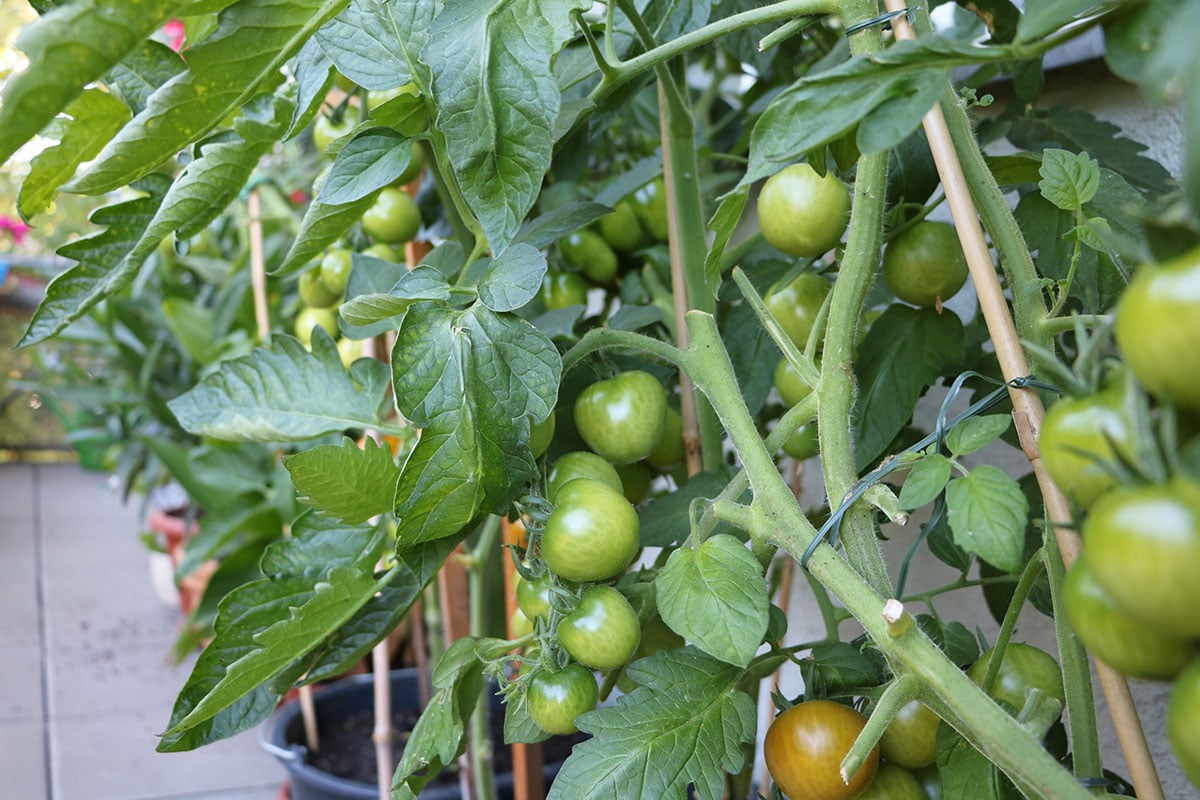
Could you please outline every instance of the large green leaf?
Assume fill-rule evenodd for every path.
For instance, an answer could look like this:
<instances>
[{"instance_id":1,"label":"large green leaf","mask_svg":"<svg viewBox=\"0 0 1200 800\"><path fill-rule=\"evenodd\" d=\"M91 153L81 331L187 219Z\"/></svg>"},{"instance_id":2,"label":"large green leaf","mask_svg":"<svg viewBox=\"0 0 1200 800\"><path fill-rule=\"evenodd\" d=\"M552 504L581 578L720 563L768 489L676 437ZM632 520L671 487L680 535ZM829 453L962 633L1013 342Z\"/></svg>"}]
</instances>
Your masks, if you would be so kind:
<instances>
[{"instance_id":1,"label":"large green leaf","mask_svg":"<svg viewBox=\"0 0 1200 800\"><path fill-rule=\"evenodd\" d=\"M856 368L861 389L855 408L853 421L856 445L856 462L860 469L874 462L909 420L920 396L937 378L947 363L960 356L963 345L962 325L956 314L894 305L873 323L860 347L861 356Z\"/></svg>"},{"instance_id":2,"label":"large green leaf","mask_svg":"<svg viewBox=\"0 0 1200 800\"><path fill-rule=\"evenodd\" d=\"M615 706L605 706L579 718L579 727L595 737L576 746L553 783L547 800L606 800L629 796L630 787L636 787L636 796L648 798L685 797L690 783L702 800L717 800L724 794L724 772L738 773L746 761L745 747L753 741L756 728L754 699L736 688L743 672L691 648L663 651L629 665L629 674L641 687L619 699Z\"/></svg>"},{"instance_id":3,"label":"large green leaf","mask_svg":"<svg viewBox=\"0 0 1200 800\"><path fill-rule=\"evenodd\" d=\"M357 383L343 367L334 341L321 329L314 329L311 354L297 339L284 335L273 339L274 351L261 348L247 356L222 363L221 369L205 377L197 386L168 403L183 428L198 434L233 441L300 441L350 428L388 428L379 413L386 391L386 380L377 375L362 375ZM386 371L386 365L364 361L354 365L358 370Z\"/></svg>"},{"instance_id":4,"label":"large green leaf","mask_svg":"<svg viewBox=\"0 0 1200 800\"><path fill-rule=\"evenodd\" d=\"M358 131L339 151L317 198L322 203L329 205L350 203L361 199L393 183L408 168L414 150L410 141L389 128L371 127Z\"/></svg>"},{"instance_id":5,"label":"large green leaf","mask_svg":"<svg viewBox=\"0 0 1200 800\"><path fill-rule=\"evenodd\" d=\"M130 118L130 110L114 96L98 89L88 89L81 94L64 110L70 120L65 123L62 136L58 143L43 150L31 161L29 174L22 183L19 199L19 210L23 217L30 218L47 208L53 199L59 186L71 178L79 165L95 156L103 146Z\"/></svg>"},{"instance_id":6,"label":"large green leaf","mask_svg":"<svg viewBox=\"0 0 1200 800\"><path fill-rule=\"evenodd\" d=\"M151 39L143 42L110 70L102 82L121 97L134 114L143 112L150 97L158 88L184 69L185 65L179 54L163 43Z\"/></svg>"},{"instance_id":7,"label":"large green leaf","mask_svg":"<svg viewBox=\"0 0 1200 800\"><path fill-rule=\"evenodd\" d=\"M1089 16L1099 14L1125 4L1123 0L1055 0L1051 2L1043 1L1026 3L1025 11L1017 25L1017 42L1028 42L1038 39L1054 32L1066 25Z\"/></svg>"},{"instance_id":8,"label":"large green leaf","mask_svg":"<svg viewBox=\"0 0 1200 800\"><path fill-rule=\"evenodd\" d=\"M57 7L24 29L14 45L28 57L29 65L25 70L15 74L5 83L0 104L0 163L7 161L17 149L36 134L75 98L85 86L103 75L185 4L181 0L89 0Z\"/></svg>"},{"instance_id":9,"label":"large green leaf","mask_svg":"<svg viewBox=\"0 0 1200 800\"><path fill-rule=\"evenodd\" d=\"M586 10L592 4L586 0L460 0L445 6L433 23L421 57L433 70L433 93L439 107L435 127L444 135L455 178L495 252L504 251L535 202L550 164L554 127L562 98L551 70L551 59L576 32L570 15L573 10Z\"/></svg>"},{"instance_id":10,"label":"large green leaf","mask_svg":"<svg viewBox=\"0 0 1200 800\"><path fill-rule=\"evenodd\" d=\"M377 444L369 436L360 448L352 439L344 438L340 446L322 445L283 459L301 499L326 514L352 524L363 522L375 515L390 511L394 506L395 488L401 471L394 461L390 448L385 444Z\"/></svg>"},{"instance_id":11,"label":"large green leaf","mask_svg":"<svg viewBox=\"0 0 1200 800\"><path fill-rule=\"evenodd\" d=\"M342 9L350 0L242 0L222 13L217 30L187 53L188 69L168 81L149 98L147 107L107 145L89 171L71 184L71 190L91 194L112 190L137 179L203 136L271 82L278 80L280 67L296 53L313 32Z\"/></svg>"},{"instance_id":12,"label":"large green leaf","mask_svg":"<svg viewBox=\"0 0 1200 800\"><path fill-rule=\"evenodd\" d=\"M315 39L340 72L364 88L384 90L415 82L424 89L428 88L428 69L418 60L438 5L437 0L353 0L349 6L318 31Z\"/></svg>"},{"instance_id":13,"label":"large green leaf","mask_svg":"<svg viewBox=\"0 0 1200 800\"><path fill-rule=\"evenodd\" d=\"M310 203L302 220L300 230L275 273L286 274L299 270L345 233L371 206L382 190L378 189L358 199L347 203L329 204L316 200Z\"/></svg>"},{"instance_id":14,"label":"large green leaf","mask_svg":"<svg viewBox=\"0 0 1200 800\"><path fill-rule=\"evenodd\" d=\"M377 578L373 570L388 540L382 528L369 526L344 527L309 516L296 525L293 537L268 547L261 565L265 578L233 590L221 603L213 640L203 651L176 702L168 728L157 748L161 752L187 750L243 730L266 718L280 695L263 685L283 675L294 681L304 670L299 660L317 647L390 582L399 569Z\"/></svg>"},{"instance_id":15,"label":"large green leaf","mask_svg":"<svg viewBox=\"0 0 1200 800\"><path fill-rule=\"evenodd\" d=\"M697 549L681 548L673 552L656 582L658 609L663 619L672 629L707 653L725 662L744 667L750 663L766 632L770 600L760 564L741 541L731 535L717 535L706 539Z\"/></svg>"},{"instance_id":16,"label":"large green leaf","mask_svg":"<svg viewBox=\"0 0 1200 800\"><path fill-rule=\"evenodd\" d=\"M142 196L97 209L89 220L97 225L108 226L104 231L64 245L56 253L77 263L55 278L47 288L45 297L35 314L19 344L23 346L39 342L60 332L72 321L81 317L100 300L127 286L133 278L130 272L120 268L128 254L141 239L145 230L157 212L170 181L166 175L152 175L139 182L135 187L147 193Z\"/></svg>"},{"instance_id":17,"label":"large green leaf","mask_svg":"<svg viewBox=\"0 0 1200 800\"><path fill-rule=\"evenodd\" d=\"M951 480L946 489L948 516L955 543L968 552L975 554L997 567L1009 572L1016 572L1021 568L1026 526L1029 510L1028 503L1017 482L996 467L986 464L975 468L968 475Z\"/></svg>"}]
</instances>

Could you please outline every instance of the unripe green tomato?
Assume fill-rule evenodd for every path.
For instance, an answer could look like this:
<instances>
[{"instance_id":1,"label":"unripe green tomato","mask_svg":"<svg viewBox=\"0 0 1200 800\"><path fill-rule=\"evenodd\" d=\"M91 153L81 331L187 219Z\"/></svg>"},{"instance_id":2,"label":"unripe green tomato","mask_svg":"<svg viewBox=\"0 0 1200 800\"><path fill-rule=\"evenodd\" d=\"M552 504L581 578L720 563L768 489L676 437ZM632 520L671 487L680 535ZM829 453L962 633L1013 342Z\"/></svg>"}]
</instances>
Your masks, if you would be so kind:
<instances>
[{"instance_id":1,"label":"unripe green tomato","mask_svg":"<svg viewBox=\"0 0 1200 800\"><path fill-rule=\"evenodd\" d=\"M685 448L682 435L682 421L680 413L672 407L668 405L664 419L663 433L659 443L644 460L649 464L660 469L670 467L683 461L685 454Z\"/></svg>"},{"instance_id":2,"label":"unripe green tomato","mask_svg":"<svg viewBox=\"0 0 1200 800\"><path fill-rule=\"evenodd\" d=\"M925 220L917 223L888 243L883 258L883 275L890 289L900 300L921 307L932 307L953 297L964 285L968 276L968 267L955 229L949 224Z\"/></svg>"},{"instance_id":3,"label":"unripe green tomato","mask_svg":"<svg viewBox=\"0 0 1200 800\"><path fill-rule=\"evenodd\" d=\"M548 270L543 277L540 293L541 298L548 311L559 310L575 305L587 305L587 286L578 274L553 270Z\"/></svg>"},{"instance_id":4,"label":"unripe green tomato","mask_svg":"<svg viewBox=\"0 0 1200 800\"><path fill-rule=\"evenodd\" d=\"M328 290L337 294L339 298L344 294L352 264L352 252L346 249L338 248L327 252L322 259L320 266L321 281Z\"/></svg>"},{"instance_id":5,"label":"unripe green tomato","mask_svg":"<svg viewBox=\"0 0 1200 800\"><path fill-rule=\"evenodd\" d=\"M540 618L548 618L551 610L550 597L553 580L551 575L547 574L532 580L526 580L518 576L515 589L516 599L519 607L530 620Z\"/></svg>"},{"instance_id":6,"label":"unripe green tomato","mask_svg":"<svg viewBox=\"0 0 1200 800\"><path fill-rule=\"evenodd\" d=\"M774 385L784 404L790 407L797 404L811 393L812 388L787 358L783 358L778 363L774 373Z\"/></svg>"},{"instance_id":7,"label":"unripe green tomato","mask_svg":"<svg viewBox=\"0 0 1200 800\"><path fill-rule=\"evenodd\" d=\"M423 151L415 145L411 145L411 155L408 165L405 169L393 182L393 186L402 186L412 182L420 175L425 165Z\"/></svg>"},{"instance_id":8,"label":"unripe green tomato","mask_svg":"<svg viewBox=\"0 0 1200 800\"><path fill-rule=\"evenodd\" d=\"M319 326L332 336L336 336L338 332L338 315L336 310L324 308L304 308L298 312L295 322L295 335L306 346L310 346L314 328Z\"/></svg>"},{"instance_id":9,"label":"unripe green tomato","mask_svg":"<svg viewBox=\"0 0 1200 800\"><path fill-rule=\"evenodd\" d=\"M383 242L379 242L364 249L362 253L369 256L393 263L402 263L404 259L403 255L393 246Z\"/></svg>"},{"instance_id":10,"label":"unripe green tomato","mask_svg":"<svg viewBox=\"0 0 1200 800\"><path fill-rule=\"evenodd\" d=\"M389 101L403 95L419 96L419 89L415 83L411 82L392 89L376 90L368 90L366 104L369 112Z\"/></svg>"},{"instance_id":11,"label":"unripe green tomato","mask_svg":"<svg viewBox=\"0 0 1200 800\"><path fill-rule=\"evenodd\" d=\"M616 465L616 469L622 483L623 493L627 500L636 505L644 500L649 496L652 479L650 469L643 462L632 462L632 463Z\"/></svg>"},{"instance_id":12,"label":"unripe green tomato","mask_svg":"<svg viewBox=\"0 0 1200 800\"><path fill-rule=\"evenodd\" d=\"M374 240L391 244L410 241L419 231L421 224L421 215L415 200L403 190L393 187L385 187L380 193L373 204L362 216L363 231Z\"/></svg>"},{"instance_id":13,"label":"unripe green tomato","mask_svg":"<svg viewBox=\"0 0 1200 800\"><path fill-rule=\"evenodd\" d=\"M324 284L320 269L316 268L301 273L298 282L298 291L301 299L307 307L315 309L329 308L336 305L341 300L341 292L335 292Z\"/></svg>"},{"instance_id":14,"label":"unripe green tomato","mask_svg":"<svg viewBox=\"0 0 1200 800\"><path fill-rule=\"evenodd\" d=\"M1027 691L1035 688L1064 704L1065 698L1061 669L1053 656L1033 646L1018 642L1010 642L1005 650L998 674L989 696L1006 703L1019 711L1024 707ZM968 676L977 684L982 685L990 660L995 656L995 650L991 647L968 670Z\"/></svg>"},{"instance_id":15,"label":"unripe green tomato","mask_svg":"<svg viewBox=\"0 0 1200 800\"><path fill-rule=\"evenodd\" d=\"M621 493L595 481L577 479L567 483L558 490L555 501L556 505L546 522L541 543L541 555L547 567L563 580L577 582L603 581L615 577L626 569L640 548L640 532L637 512Z\"/></svg>"},{"instance_id":16,"label":"unripe green tomato","mask_svg":"<svg viewBox=\"0 0 1200 800\"><path fill-rule=\"evenodd\" d=\"M600 218L599 226L602 237L614 250L622 252L631 252L645 245L647 238L646 232L642 227L630 198L625 198L618 202L612 212Z\"/></svg>"},{"instance_id":17,"label":"unripe green tomato","mask_svg":"<svg viewBox=\"0 0 1200 800\"><path fill-rule=\"evenodd\" d=\"M533 623L525 614L520 607L516 607L510 616L509 621L509 636L513 639L517 639L533 633L534 627Z\"/></svg>"},{"instance_id":18,"label":"unripe green tomato","mask_svg":"<svg viewBox=\"0 0 1200 800\"><path fill-rule=\"evenodd\" d=\"M908 770L896 764L881 761L871 782L863 792L857 796L857 800L925 800L925 795L920 781Z\"/></svg>"},{"instance_id":19,"label":"unripe green tomato","mask_svg":"<svg viewBox=\"0 0 1200 800\"><path fill-rule=\"evenodd\" d=\"M584 229L572 233L559 240L559 249L564 259L568 264L581 269L586 276L595 283L602 284L610 282L616 275L618 270L618 259L616 254L602 236L592 230Z\"/></svg>"},{"instance_id":20,"label":"unripe green tomato","mask_svg":"<svg viewBox=\"0 0 1200 800\"><path fill-rule=\"evenodd\" d=\"M645 185L634 192L633 197L633 206L643 227L656 242L665 242L668 238L668 220L666 190L663 180L659 178Z\"/></svg>"},{"instance_id":21,"label":"unripe green tomato","mask_svg":"<svg viewBox=\"0 0 1200 800\"><path fill-rule=\"evenodd\" d=\"M801 461L814 457L819 453L819 436L816 421L814 420L803 424L786 440L783 446L783 450L788 456Z\"/></svg>"},{"instance_id":22,"label":"unripe green tomato","mask_svg":"<svg viewBox=\"0 0 1200 800\"><path fill-rule=\"evenodd\" d=\"M337 340L337 345L341 361L344 367L348 369L354 361L363 356L363 342L360 340L356 340L343 337Z\"/></svg>"},{"instance_id":23,"label":"unripe green tomato","mask_svg":"<svg viewBox=\"0 0 1200 800\"><path fill-rule=\"evenodd\" d=\"M1116 308L1115 337L1127 365L1142 385L1155 395L1191 408L1200 408L1200 314L1200 245L1165 263L1140 267L1123 293Z\"/></svg>"},{"instance_id":24,"label":"unripe green tomato","mask_svg":"<svg viewBox=\"0 0 1200 800\"><path fill-rule=\"evenodd\" d=\"M794 344L801 349L805 348L814 323L831 288L829 282L815 273L805 272L785 286L779 287L768 293L764 300L767 307Z\"/></svg>"},{"instance_id":25,"label":"unripe green tomato","mask_svg":"<svg viewBox=\"0 0 1200 800\"><path fill-rule=\"evenodd\" d=\"M899 710L888 725L879 741L881 755L886 759L906 769L913 770L933 764L936 760L936 736L940 718L919 700L913 700Z\"/></svg>"},{"instance_id":26,"label":"unripe green tomato","mask_svg":"<svg viewBox=\"0 0 1200 800\"><path fill-rule=\"evenodd\" d=\"M343 115L339 121L335 123L330 117L323 114L318 116L313 125L312 135L315 148L323 154L333 142L351 133L355 127L355 121L348 115Z\"/></svg>"},{"instance_id":27,"label":"unripe green tomato","mask_svg":"<svg viewBox=\"0 0 1200 800\"><path fill-rule=\"evenodd\" d=\"M615 491L624 493L623 483L614 466L600 456L588 451L573 451L564 454L557 459L551 467L547 476L547 497L551 502L555 502L559 489L570 481L578 479L587 479L603 483Z\"/></svg>"},{"instance_id":28,"label":"unripe green tomato","mask_svg":"<svg viewBox=\"0 0 1200 800\"><path fill-rule=\"evenodd\" d=\"M594 674L578 664L572 664L556 673L541 668L530 680L527 698L530 717L537 725L550 734L565 735L577 732L575 721L580 715L595 708L598 701L598 689Z\"/></svg>"},{"instance_id":29,"label":"unripe green tomato","mask_svg":"<svg viewBox=\"0 0 1200 800\"><path fill-rule=\"evenodd\" d=\"M342 91L348 93L354 91L359 86L352 80L339 71L334 70L334 85Z\"/></svg>"},{"instance_id":30,"label":"unripe green tomato","mask_svg":"<svg viewBox=\"0 0 1200 800\"><path fill-rule=\"evenodd\" d=\"M1064 605L1072 627L1080 640L1094 656L1125 675L1139 679L1168 680L1178 673L1191 659L1192 650L1188 641L1159 631L1123 610L1095 579L1085 549L1068 570L1063 589Z\"/></svg>"},{"instance_id":31,"label":"unripe green tomato","mask_svg":"<svg viewBox=\"0 0 1200 800\"><path fill-rule=\"evenodd\" d=\"M1200 729L1200 659L1197 659L1177 677L1168 700L1167 733L1171 747L1185 774L1195 786L1200 787L1200 738L1197 734Z\"/></svg>"},{"instance_id":32,"label":"unripe green tomato","mask_svg":"<svg viewBox=\"0 0 1200 800\"><path fill-rule=\"evenodd\" d=\"M665 422L667 403L663 386L652 374L639 370L631 370L592 384L579 394L574 407L574 419L580 435L593 451L614 463L628 463L642 459L651 453L661 440Z\"/></svg>"},{"instance_id":33,"label":"unripe green tomato","mask_svg":"<svg viewBox=\"0 0 1200 800\"><path fill-rule=\"evenodd\" d=\"M575 609L563 616L557 628L560 643L574 661L594 669L607 670L614 669L628 663L635 651L641 635L637 615L628 600L615 588L604 585L593 585L584 590Z\"/></svg>"},{"instance_id":34,"label":"unripe green tomato","mask_svg":"<svg viewBox=\"0 0 1200 800\"><path fill-rule=\"evenodd\" d=\"M532 455L536 458L544 453L553 439L556 427L556 414L552 411L542 423L535 423L531 425L529 444Z\"/></svg>"},{"instance_id":35,"label":"unripe green tomato","mask_svg":"<svg viewBox=\"0 0 1200 800\"><path fill-rule=\"evenodd\" d=\"M1124 388L1119 382L1110 387L1093 395L1062 398L1048 409L1038 433L1039 450L1047 472L1061 490L1081 508L1088 509L1100 498L1119 484L1112 470L1121 461L1132 462L1134 455L1134 425L1124 403Z\"/></svg>"},{"instance_id":36,"label":"unripe green tomato","mask_svg":"<svg viewBox=\"0 0 1200 800\"><path fill-rule=\"evenodd\" d=\"M839 242L849 222L850 196L847 187L831 172L821 177L808 163L799 163L786 168L767 179L759 195L757 209L761 232L768 243L788 255L814 258L827 252Z\"/></svg>"}]
</instances>

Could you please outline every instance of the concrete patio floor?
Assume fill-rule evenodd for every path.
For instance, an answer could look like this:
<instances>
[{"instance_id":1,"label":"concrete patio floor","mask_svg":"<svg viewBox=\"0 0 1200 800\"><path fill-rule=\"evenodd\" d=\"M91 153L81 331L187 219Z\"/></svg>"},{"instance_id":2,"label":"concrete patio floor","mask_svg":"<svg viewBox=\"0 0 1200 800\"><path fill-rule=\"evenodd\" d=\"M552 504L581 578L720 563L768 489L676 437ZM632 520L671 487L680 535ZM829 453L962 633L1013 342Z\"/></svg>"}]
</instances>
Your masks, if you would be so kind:
<instances>
[{"instance_id":1,"label":"concrete patio floor","mask_svg":"<svg viewBox=\"0 0 1200 800\"><path fill-rule=\"evenodd\" d=\"M137 499L126 506L106 483L106 476L69 465L0 465L0 797L23 800L275 800L286 773L258 745L253 731L187 754L156 754L156 735L164 729L175 695L189 674L192 660L175 667L165 660L182 615L157 599L149 575L147 550L138 537L143 527Z\"/></svg>"}]
</instances>

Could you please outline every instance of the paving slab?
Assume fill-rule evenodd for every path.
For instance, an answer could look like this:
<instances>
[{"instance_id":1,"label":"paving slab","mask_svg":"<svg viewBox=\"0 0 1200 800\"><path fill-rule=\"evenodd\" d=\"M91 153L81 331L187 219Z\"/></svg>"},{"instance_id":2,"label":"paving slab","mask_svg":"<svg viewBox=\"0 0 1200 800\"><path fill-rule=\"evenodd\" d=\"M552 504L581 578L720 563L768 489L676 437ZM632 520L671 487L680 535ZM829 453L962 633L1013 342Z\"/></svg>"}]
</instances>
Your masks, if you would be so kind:
<instances>
[{"instance_id":1,"label":"paving slab","mask_svg":"<svg viewBox=\"0 0 1200 800\"><path fill-rule=\"evenodd\" d=\"M0 721L0 780L4 797L25 800L33 800L49 797L47 783L47 767L44 747L45 727L41 719L22 721Z\"/></svg>"},{"instance_id":2,"label":"paving slab","mask_svg":"<svg viewBox=\"0 0 1200 800\"><path fill-rule=\"evenodd\" d=\"M21 721L28 722L42 722L44 713L42 671L42 651L36 646L8 646L6 642L0 649L0 723Z\"/></svg>"}]
</instances>

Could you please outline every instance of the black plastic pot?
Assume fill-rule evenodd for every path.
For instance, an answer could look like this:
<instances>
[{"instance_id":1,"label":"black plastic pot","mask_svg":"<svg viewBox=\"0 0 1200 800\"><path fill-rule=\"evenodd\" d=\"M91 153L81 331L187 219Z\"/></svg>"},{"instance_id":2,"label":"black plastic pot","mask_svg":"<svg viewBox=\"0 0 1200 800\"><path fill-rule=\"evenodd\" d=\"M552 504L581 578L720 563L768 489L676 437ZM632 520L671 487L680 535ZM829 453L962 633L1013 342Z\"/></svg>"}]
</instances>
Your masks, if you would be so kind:
<instances>
[{"instance_id":1,"label":"black plastic pot","mask_svg":"<svg viewBox=\"0 0 1200 800\"><path fill-rule=\"evenodd\" d=\"M378 800L378 791L375 785L342 778L323 771L306 762L307 749L303 744L303 725L298 701L283 704L259 729L260 745L279 760L288 772L291 785L291 800ZM373 675L366 674L345 679L314 694L314 702L319 730L337 725L346 718L373 708ZM420 708L416 669L394 670L391 675L391 698L393 712L408 708ZM458 783L427 786L420 794L421 800L460 800L462 796ZM501 773L496 775L498 796L504 800L513 798L513 774ZM562 762L546 765L547 783L557 772ZM374 746L368 741L363 746Z\"/></svg>"}]
</instances>

